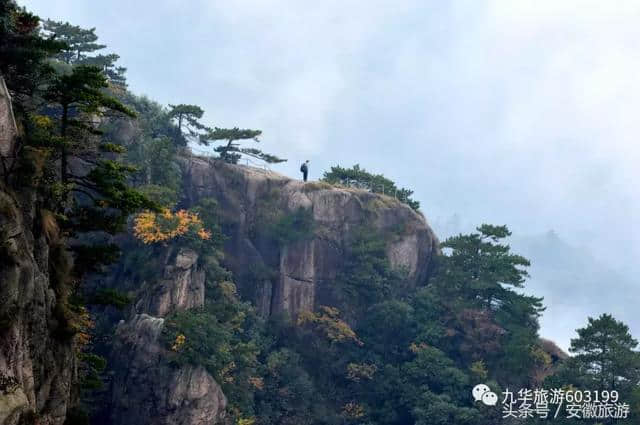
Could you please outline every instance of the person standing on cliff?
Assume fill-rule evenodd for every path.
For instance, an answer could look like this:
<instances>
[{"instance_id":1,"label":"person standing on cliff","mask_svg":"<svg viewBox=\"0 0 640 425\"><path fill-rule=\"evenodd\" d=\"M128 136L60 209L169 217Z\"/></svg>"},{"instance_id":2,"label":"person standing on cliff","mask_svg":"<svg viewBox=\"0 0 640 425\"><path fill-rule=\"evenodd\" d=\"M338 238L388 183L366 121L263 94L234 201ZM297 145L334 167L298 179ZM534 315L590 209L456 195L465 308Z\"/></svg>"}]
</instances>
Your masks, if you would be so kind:
<instances>
[{"instance_id":1,"label":"person standing on cliff","mask_svg":"<svg viewBox=\"0 0 640 425\"><path fill-rule=\"evenodd\" d=\"M303 181L306 182L307 182L308 174L308 168L309 160L307 160L301 165L300 170L303 175Z\"/></svg>"}]
</instances>

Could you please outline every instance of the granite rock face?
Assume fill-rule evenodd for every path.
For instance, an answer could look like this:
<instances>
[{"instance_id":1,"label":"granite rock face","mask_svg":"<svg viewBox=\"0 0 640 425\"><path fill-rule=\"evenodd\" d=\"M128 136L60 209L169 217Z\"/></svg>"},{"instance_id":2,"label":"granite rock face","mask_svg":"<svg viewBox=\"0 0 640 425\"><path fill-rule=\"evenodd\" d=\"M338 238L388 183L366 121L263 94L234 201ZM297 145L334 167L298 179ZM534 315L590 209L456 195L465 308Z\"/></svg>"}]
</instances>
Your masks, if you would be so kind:
<instances>
[{"instance_id":1,"label":"granite rock face","mask_svg":"<svg viewBox=\"0 0 640 425\"><path fill-rule=\"evenodd\" d=\"M11 98L3 78L0 75L0 156L8 156L13 155L13 149L15 138L17 134L16 124L11 104Z\"/></svg>"},{"instance_id":2,"label":"granite rock face","mask_svg":"<svg viewBox=\"0 0 640 425\"><path fill-rule=\"evenodd\" d=\"M331 285L343 263L345 249L363 226L384 236L388 258L393 265L405 269L413 286L426 280L437 247L437 239L421 214L392 198L359 190L335 188L318 182L303 183L269 171L194 157L182 157L181 161L185 195L180 207L190 208L206 197L218 201L223 231L230 238L224 243L225 266L231 270L242 294L252 300L264 316L280 313L294 315L330 303ZM60 337L60 286L50 274L56 257L64 248L63 242L43 224L44 211L38 210L36 194L25 189L18 195L0 184L0 425L15 425L35 420L44 425L63 425L68 410L77 400L77 362L71 337ZM160 266L147 282L117 282L124 274L112 274L108 287L119 288L133 296L133 303L117 326L109 357L110 379L106 400L104 423L119 425L191 425L224 423L227 400L220 386L203 367L169 365L167 345L161 338L166 316L175 312L201 307L205 301L205 275L197 252L169 245L157 251ZM294 242L276 244L264 235L261 215L288 215L300 210L309 214L314 224L313 235ZM10 154L17 131L4 85L0 84L0 153L5 156ZM136 131L135 127L127 128L130 134Z\"/></svg>"},{"instance_id":3,"label":"granite rock face","mask_svg":"<svg viewBox=\"0 0 640 425\"><path fill-rule=\"evenodd\" d=\"M248 294L263 316L285 312L292 315L313 309L322 304L329 302L326 298L327 289L342 264L344 248L354 236L356 230L364 226L385 235L388 257L393 266L405 269L412 284L423 282L429 273L432 259L439 242L423 216L392 197L349 188L336 188L320 182L303 183L266 170L197 157L182 159L186 205L194 205L202 198L213 198L218 202L224 231L230 237L225 246L225 264L233 273L242 293ZM255 229L260 227L259 215L272 212L292 213L300 209L310 212L315 226L314 237L282 247L264 240ZM262 277L256 270L276 270L273 274Z\"/></svg>"},{"instance_id":4,"label":"granite rock face","mask_svg":"<svg viewBox=\"0 0 640 425\"><path fill-rule=\"evenodd\" d=\"M191 366L175 367L166 363L167 353L159 340L164 324L164 319L139 313L126 323L121 323L117 328L113 359L115 372L111 395L111 423L132 425L155 424L178 425L205 425L221 423L224 419L227 401L219 385L204 368Z\"/></svg>"},{"instance_id":5,"label":"granite rock face","mask_svg":"<svg viewBox=\"0 0 640 425\"><path fill-rule=\"evenodd\" d=\"M405 268L413 285L426 278L438 241L422 216L394 199L362 191L339 189L316 183L304 184L268 171L198 158L182 158L185 197L180 207L190 208L206 197L217 200L224 233L229 236L225 246L225 264L232 272L242 292L252 300L264 316L284 312L292 315L331 303L326 297L342 263L343 251L359 227L367 225L386 235L388 256L393 266ZM218 383L202 367L174 366L167 364L167 344L161 341L164 318L171 313L199 307L204 304L205 276L200 266L198 253L189 249L176 249L169 245L158 256L162 265L150 280L136 286L134 305L128 319L118 325L110 363L114 371L110 392L109 423L119 425L165 424L170 425L211 424L224 423L227 400ZM284 215L301 209L308 211L314 223L313 236L280 246L261 236L260 214Z\"/></svg>"},{"instance_id":6,"label":"granite rock face","mask_svg":"<svg viewBox=\"0 0 640 425\"><path fill-rule=\"evenodd\" d=\"M35 209L23 210L9 194L0 190L0 270L0 425L16 424L27 415L38 415L42 424L62 424L73 396L72 387L76 377L76 364L71 339L57 336L56 331L59 325L56 317L57 295L49 276L49 255L52 248L44 235L36 235L32 232Z\"/></svg>"},{"instance_id":7,"label":"granite rock face","mask_svg":"<svg viewBox=\"0 0 640 425\"><path fill-rule=\"evenodd\" d=\"M119 425L204 425L223 423L227 401L220 386L203 367L169 365L167 346L160 338L164 325L164 318L171 313L200 307L204 304L205 276L198 264L199 256L195 251L183 248L176 251L168 245L161 256L165 259L165 266L158 270L156 279L144 283L136 291L134 306L128 319L118 324L109 361L110 367L114 372L110 386L109 406L104 409L109 418L104 423Z\"/></svg>"},{"instance_id":8,"label":"granite rock face","mask_svg":"<svg viewBox=\"0 0 640 425\"><path fill-rule=\"evenodd\" d=\"M163 317L170 313L202 306L204 302L205 282L204 272L197 266L198 255L195 251L188 249L181 249L170 264L165 265L163 270L158 275L158 280L144 285L136 303L136 311L159 317Z\"/></svg>"},{"instance_id":9,"label":"granite rock face","mask_svg":"<svg viewBox=\"0 0 640 425\"><path fill-rule=\"evenodd\" d=\"M60 307L56 284L50 275L52 257L60 253L62 248L53 229L47 232L42 224L44 211L39 210L37 195L32 189L26 188L16 191L0 183L0 425L12 425L22 423L30 418L38 418L38 423L46 425L60 425L64 422L66 413L73 400L73 385L76 381L76 362L71 338L61 336L57 333L61 326L57 312ZM3 157L13 155L13 146L17 132L9 95L0 76L0 153Z\"/></svg>"}]
</instances>

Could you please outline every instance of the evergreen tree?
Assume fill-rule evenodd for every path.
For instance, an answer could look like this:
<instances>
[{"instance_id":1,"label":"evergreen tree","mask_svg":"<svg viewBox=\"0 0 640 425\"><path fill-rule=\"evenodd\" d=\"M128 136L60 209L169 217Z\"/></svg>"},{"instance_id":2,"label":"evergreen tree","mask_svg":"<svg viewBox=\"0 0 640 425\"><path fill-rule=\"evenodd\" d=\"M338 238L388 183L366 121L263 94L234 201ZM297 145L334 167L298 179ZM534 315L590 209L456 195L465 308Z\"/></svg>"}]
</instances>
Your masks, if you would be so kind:
<instances>
[{"instance_id":1,"label":"evergreen tree","mask_svg":"<svg viewBox=\"0 0 640 425\"><path fill-rule=\"evenodd\" d=\"M638 423L640 412L640 354L637 350L638 342L631 336L628 326L607 314L603 314L596 318L588 318L587 326L577 329L578 337L571 340L570 352L574 354L563 361L544 382L545 388L571 388L594 394L597 390L598 396L590 396L594 402L614 402L610 397L606 398L605 393L611 395L614 390L618 393L617 402L629 404L631 411L628 420L606 419L595 421L600 424L633 424ZM576 423L574 419L559 418L558 423L567 424Z\"/></svg>"},{"instance_id":2,"label":"evergreen tree","mask_svg":"<svg viewBox=\"0 0 640 425\"><path fill-rule=\"evenodd\" d=\"M204 110L197 105L185 104L180 104L178 105L169 105L169 109L168 116L177 126L180 139L178 144L185 145L187 141L201 141L201 132L211 130L199 121L204 116Z\"/></svg>"},{"instance_id":3,"label":"evergreen tree","mask_svg":"<svg viewBox=\"0 0 640 425\"><path fill-rule=\"evenodd\" d=\"M321 180L331 184L337 184L350 187L355 187L369 190L375 193L383 193L393 195L398 199L405 203L415 210L419 210L420 203L411 198L413 191L403 188L398 188L395 183L381 174L372 174L357 164L350 168L344 168L340 166L332 166L330 172L325 172Z\"/></svg>"},{"instance_id":4,"label":"evergreen tree","mask_svg":"<svg viewBox=\"0 0 640 425\"><path fill-rule=\"evenodd\" d=\"M18 7L13 0L0 2L0 74L4 78L9 89L14 97L16 107L23 108L27 106L25 101L26 97L33 96L38 88L45 83L54 75L54 70L45 60L51 56L61 51L65 46L62 42L42 38L39 33L40 18Z\"/></svg>"},{"instance_id":5,"label":"evergreen tree","mask_svg":"<svg viewBox=\"0 0 640 425\"><path fill-rule=\"evenodd\" d=\"M116 111L134 118L135 113L130 110L117 100L105 94L102 90L108 86L106 79L99 68L88 66L79 66L73 68L70 74L58 74L44 95L45 99L54 105L59 106L58 111L60 124L59 133L59 146L61 161L61 179L64 184L68 181L68 156L81 151L86 143L84 137L89 133L95 134L94 129L91 124L96 115L102 115L104 110Z\"/></svg>"},{"instance_id":6,"label":"evergreen tree","mask_svg":"<svg viewBox=\"0 0 640 425\"><path fill-rule=\"evenodd\" d=\"M607 314L603 314L597 318L588 318L588 325L577 330L578 338L572 339L569 351L575 354L575 361L581 365L580 369L585 373L590 383L589 389L612 390L621 390L633 388L640 382L640 354L637 350L638 342L631 336L628 326Z\"/></svg>"},{"instance_id":7,"label":"evergreen tree","mask_svg":"<svg viewBox=\"0 0 640 425\"><path fill-rule=\"evenodd\" d=\"M119 55L115 54L110 54L104 55L100 54L95 56L85 58L82 62L83 65L88 65L100 67L111 83L121 87L126 87L126 79L125 75L126 71L126 67L116 66L115 64L119 59Z\"/></svg>"},{"instance_id":8,"label":"evergreen tree","mask_svg":"<svg viewBox=\"0 0 640 425\"><path fill-rule=\"evenodd\" d=\"M86 29L73 25L68 22L57 22L47 19L42 26L46 34L54 35L55 39L64 42L66 45L65 49L57 55L57 58L68 64L80 64L89 54L107 47L104 45L96 43L98 37L95 33L95 28Z\"/></svg>"},{"instance_id":9,"label":"evergreen tree","mask_svg":"<svg viewBox=\"0 0 640 425\"><path fill-rule=\"evenodd\" d=\"M81 65L73 68L70 73L57 75L44 94L44 98L49 102L51 109L48 113L59 123L58 130L53 132L50 143L57 150L60 161L60 180L63 191L75 192L91 202L77 204L78 210L74 216L79 220L75 224L78 228L106 230L112 232L119 230L130 213L137 209L145 207L153 208L154 204L149 202L141 193L129 188L126 182L127 177L134 169L108 158L108 154L123 153L123 148L100 138L101 132L95 127L94 120L109 113L117 113L134 118L135 113L117 100L107 95L103 90L108 86L106 78L99 68ZM73 168L69 165L72 157L77 163Z\"/></svg>"},{"instance_id":10,"label":"evergreen tree","mask_svg":"<svg viewBox=\"0 0 640 425\"><path fill-rule=\"evenodd\" d=\"M13 108L18 121L40 106L36 95L40 88L51 80L55 74L53 67L45 60L65 47L63 43L41 38L38 30L40 21L38 17L18 7L14 0L0 1L0 79L4 81L13 99ZM18 163L17 159L23 146L24 138L17 138L13 151L8 153L7 157L0 157L0 163L3 180L7 184Z\"/></svg>"},{"instance_id":11,"label":"evergreen tree","mask_svg":"<svg viewBox=\"0 0 640 425\"><path fill-rule=\"evenodd\" d=\"M219 153L221 159L230 163L236 164L243 155L255 158L270 163L278 163L285 162L286 160L254 148L242 148L237 141L252 140L259 144L259 137L262 133L262 130L240 129L238 127L232 128L220 128L216 127L200 137L201 143L207 145L212 141L226 141L226 144L216 147L215 151Z\"/></svg>"},{"instance_id":12,"label":"evergreen tree","mask_svg":"<svg viewBox=\"0 0 640 425\"><path fill-rule=\"evenodd\" d=\"M543 310L542 299L524 295L514 289L523 287L527 272L528 260L510 252L510 246L500 242L511 234L505 226L481 225L476 233L455 236L445 241L442 246L448 254L441 257L435 274L432 278L429 286L418 295L416 309L423 325L420 330L425 342L437 343L440 348L452 355L467 367L480 360L487 365L491 377L499 381L517 384L527 384L537 367L538 318Z\"/></svg>"},{"instance_id":13,"label":"evergreen tree","mask_svg":"<svg viewBox=\"0 0 640 425\"><path fill-rule=\"evenodd\" d=\"M530 265L529 261L520 255L512 254L508 245L499 242L512 234L505 226L494 226L485 224L477 228L478 233L455 236L447 240L442 244L443 248L451 250L451 255L445 257L443 268L444 277L449 277L458 288L466 290L461 293L470 306L495 310L501 308L506 300L514 294L512 288L521 288L528 274L525 268Z\"/></svg>"},{"instance_id":14,"label":"evergreen tree","mask_svg":"<svg viewBox=\"0 0 640 425\"><path fill-rule=\"evenodd\" d=\"M353 230L354 238L344 250L344 264L336 274L333 292L337 305L344 309L350 318L361 316L370 307L388 298L393 295L397 295L402 289L406 289L402 284L403 275L398 270L394 270L386 254L386 244L384 238L369 228L363 227Z\"/></svg>"},{"instance_id":15,"label":"evergreen tree","mask_svg":"<svg viewBox=\"0 0 640 425\"><path fill-rule=\"evenodd\" d=\"M68 65L86 65L95 66L101 68L104 73L112 84L121 87L126 87L126 68L115 65L119 59L119 55L113 53L109 54L93 54L96 52L107 47L97 43L98 37L95 33L95 28L85 29L71 24L67 22L57 22L50 20L46 20L43 25L44 34L62 43L64 47L55 57Z\"/></svg>"}]
</instances>

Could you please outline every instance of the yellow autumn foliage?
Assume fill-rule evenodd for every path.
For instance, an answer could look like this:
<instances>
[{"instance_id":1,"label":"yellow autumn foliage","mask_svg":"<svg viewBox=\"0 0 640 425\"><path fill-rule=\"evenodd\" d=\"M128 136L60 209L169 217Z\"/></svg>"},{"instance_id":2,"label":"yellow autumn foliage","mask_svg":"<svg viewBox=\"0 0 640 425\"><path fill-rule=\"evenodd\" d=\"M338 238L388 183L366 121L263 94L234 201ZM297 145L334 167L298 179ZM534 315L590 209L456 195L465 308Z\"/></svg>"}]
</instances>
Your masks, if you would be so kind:
<instances>
[{"instance_id":1,"label":"yellow autumn foliage","mask_svg":"<svg viewBox=\"0 0 640 425\"><path fill-rule=\"evenodd\" d=\"M353 402L349 402L343 406L342 412L343 416L348 418L355 419L362 418L365 414L364 408L361 404Z\"/></svg>"},{"instance_id":2,"label":"yellow autumn foliage","mask_svg":"<svg viewBox=\"0 0 640 425\"><path fill-rule=\"evenodd\" d=\"M91 331L95 326L95 325L88 310L84 307L75 307L75 311L69 321L70 328L75 332L74 337L74 343L76 350L81 351L91 342Z\"/></svg>"},{"instance_id":3,"label":"yellow autumn foliage","mask_svg":"<svg viewBox=\"0 0 640 425\"><path fill-rule=\"evenodd\" d=\"M228 299L234 300L236 297L237 293L237 289L234 283L228 281L224 281L219 283L220 288L223 295Z\"/></svg>"},{"instance_id":4,"label":"yellow autumn foliage","mask_svg":"<svg viewBox=\"0 0 640 425\"><path fill-rule=\"evenodd\" d=\"M171 348L173 351L178 352L186 342L186 338L184 334L180 334L178 335L177 335L174 343Z\"/></svg>"},{"instance_id":5,"label":"yellow autumn foliage","mask_svg":"<svg viewBox=\"0 0 640 425\"><path fill-rule=\"evenodd\" d=\"M409 347L409 349L412 353L416 354L429 348L429 347L426 343L422 342L418 344L417 344L414 342L412 342Z\"/></svg>"},{"instance_id":6,"label":"yellow autumn foliage","mask_svg":"<svg viewBox=\"0 0 640 425\"><path fill-rule=\"evenodd\" d=\"M225 383L232 383L236 380L232 374L235 370L236 369L236 365L234 361L231 361L230 363L224 366L220 372L220 375Z\"/></svg>"},{"instance_id":7,"label":"yellow autumn foliage","mask_svg":"<svg viewBox=\"0 0 640 425\"><path fill-rule=\"evenodd\" d=\"M207 240L211 238L211 233L205 229L202 222L197 213L182 210L172 213L169 209L165 209L160 213L148 211L140 213L134 218L134 235L144 243L149 244L167 241L178 237L191 235L203 240Z\"/></svg>"},{"instance_id":8,"label":"yellow autumn foliage","mask_svg":"<svg viewBox=\"0 0 640 425\"><path fill-rule=\"evenodd\" d=\"M33 123L40 127L45 128L51 128L53 125L53 121L50 117L43 115L38 115L33 115L32 117Z\"/></svg>"},{"instance_id":9,"label":"yellow autumn foliage","mask_svg":"<svg viewBox=\"0 0 640 425\"><path fill-rule=\"evenodd\" d=\"M363 364L353 363L349 363L347 367L347 378L355 382L359 382L362 380L371 380L376 372L377 368L375 364L369 364L361 363Z\"/></svg>"},{"instance_id":10,"label":"yellow autumn foliage","mask_svg":"<svg viewBox=\"0 0 640 425\"><path fill-rule=\"evenodd\" d=\"M357 336L348 324L339 318L340 313L338 309L326 306L321 306L319 313L311 312L304 312L299 315L297 322L298 326L302 326L306 324L312 324L328 338L332 342L339 342L352 341L361 346L364 344Z\"/></svg>"}]
</instances>

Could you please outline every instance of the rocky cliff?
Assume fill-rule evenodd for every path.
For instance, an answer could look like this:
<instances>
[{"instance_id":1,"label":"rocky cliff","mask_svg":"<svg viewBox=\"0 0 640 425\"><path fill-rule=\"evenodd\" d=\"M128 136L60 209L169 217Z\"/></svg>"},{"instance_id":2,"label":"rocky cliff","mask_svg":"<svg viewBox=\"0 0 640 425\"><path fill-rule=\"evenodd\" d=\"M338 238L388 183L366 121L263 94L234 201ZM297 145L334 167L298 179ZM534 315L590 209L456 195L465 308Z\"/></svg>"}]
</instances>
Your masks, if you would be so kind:
<instances>
[{"instance_id":1,"label":"rocky cliff","mask_svg":"<svg viewBox=\"0 0 640 425\"><path fill-rule=\"evenodd\" d=\"M35 200L24 196L17 199L0 188L0 425L18 424L27 417L38 417L41 424L63 424L72 394L72 386L75 375L75 356L72 349L71 339L56 333L59 326L57 315L58 301L55 285L50 278L50 254L54 249L40 228L38 212L35 208Z\"/></svg>"},{"instance_id":2,"label":"rocky cliff","mask_svg":"<svg viewBox=\"0 0 640 425\"><path fill-rule=\"evenodd\" d=\"M412 284L424 281L430 269L431 261L438 244L436 237L422 215L394 198L361 190L334 187L321 182L301 182L267 170L196 157L183 159L185 205L193 205L203 198L214 198L218 202L223 222L223 231L229 238L225 246L225 265L232 271L243 293L250 296L263 316L284 312L294 315L302 311L312 310L319 305L331 305L330 287L344 259L344 250L354 236L355 230L365 227L370 231L386 235L388 257L393 266L405 269ZM263 214L290 214L300 209L310 212L315 228L312 237L284 246L279 246L262 238L259 230ZM256 271L266 269L276 272L265 277L256 275Z\"/></svg>"},{"instance_id":3,"label":"rocky cliff","mask_svg":"<svg viewBox=\"0 0 640 425\"><path fill-rule=\"evenodd\" d=\"M181 162L184 182L182 208L190 208L206 197L216 200L224 234L227 238L224 248L224 265L231 270L242 293L253 302L263 316L280 313L293 315L324 305L332 305L329 290L343 261L344 251L357 229L365 225L372 231L389 235L386 251L392 265L405 269L411 285L426 279L438 242L422 215L392 198L359 190L337 188L321 183L302 183L273 172L196 157L182 157ZM206 277L200 265L199 254L191 249L174 249L170 245L157 251L161 266L142 282L129 282L126 270L115 271L101 285L118 287L135 296L127 318L118 323L109 366L115 371L111 383L107 423L125 425L166 424L194 425L223 422L227 400L217 382L201 367L167 365L167 346L162 344L161 335L165 318L172 313L202 306L204 302ZM306 238L287 244L279 244L261 234L262 218L266 215L282 217L301 209L313 219L313 233Z\"/></svg>"},{"instance_id":4,"label":"rocky cliff","mask_svg":"<svg viewBox=\"0 0 640 425\"><path fill-rule=\"evenodd\" d=\"M116 372L111 393L110 420L106 423L134 425L141 424L202 425L220 423L224 417L227 400L218 384L203 367L188 366L177 368L167 364L165 351L159 341L160 334L164 325L164 319L144 314L137 314L129 321L118 326L112 361Z\"/></svg>"},{"instance_id":5,"label":"rocky cliff","mask_svg":"<svg viewBox=\"0 0 640 425\"><path fill-rule=\"evenodd\" d=\"M13 154L14 140L17 133L16 123L14 118L10 95L5 83L4 79L0 76L0 155L3 157L11 157Z\"/></svg>"},{"instance_id":6,"label":"rocky cliff","mask_svg":"<svg viewBox=\"0 0 640 425\"><path fill-rule=\"evenodd\" d=\"M36 192L25 185L18 190L13 190L0 181L0 424L7 425L22 423L32 423L60 425L64 422L66 413L72 399L76 372L76 362L71 338L61 332L61 282L54 278L63 251L56 233L55 223L47 220L47 212L39 209ZM3 82L0 77L0 151L6 164L13 160L10 156L17 131L11 108L10 100Z\"/></svg>"},{"instance_id":7,"label":"rocky cliff","mask_svg":"<svg viewBox=\"0 0 640 425\"><path fill-rule=\"evenodd\" d=\"M227 237L224 248L224 266L232 272L242 294L254 303L262 316L284 313L294 316L322 305L335 305L330 289L344 261L345 250L360 229L384 235L387 255L392 265L405 271L411 286L424 281L430 271L432 258L437 249L437 240L422 215L393 198L360 190L333 187L319 182L303 183L269 171L198 157L185 156L180 159L183 178L183 197L180 208L189 208L206 198L217 200L223 233ZM4 185L0 187L0 425L33 423L62 425L77 393L78 363L71 333L65 333L64 297L69 294L65 284L71 265L65 265L65 247L46 211L40 210L36 193L24 187L17 193ZM133 302L116 325L109 351L109 386L105 402L103 423L123 425L167 424L186 425L224 423L227 399L220 386L204 368L186 365L178 366L167 363L168 351L161 337L166 317L176 312L201 307L205 301L206 276L197 251L168 245L159 248L154 262L160 265L143 281L128 279L124 265L116 265L109 274L92 278L86 285L95 289L101 285L122 289L133 297ZM284 243L275 241L264 233L265 217L283 217L302 210L313 222L313 231L301 239ZM0 147L4 158L9 157L18 131L15 126L9 97L3 85L0 89ZM108 311L96 311L108 317Z\"/></svg>"},{"instance_id":8,"label":"rocky cliff","mask_svg":"<svg viewBox=\"0 0 640 425\"><path fill-rule=\"evenodd\" d=\"M104 413L100 423L128 425L160 424L173 425L201 425L219 423L223 420L227 401L219 385L203 367L177 366L167 363L168 351L161 339L165 316L187 309L200 307L204 304L205 276L198 264L199 255L191 249L174 249L170 246L159 250L164 266L137 287L133 287L120 275L108 275L100 284L113 287L128 288L135 299L127 318L117 324L109 358L109 369L113 371L108 397L103 408Z\"/></svg>"}]
</instances>

